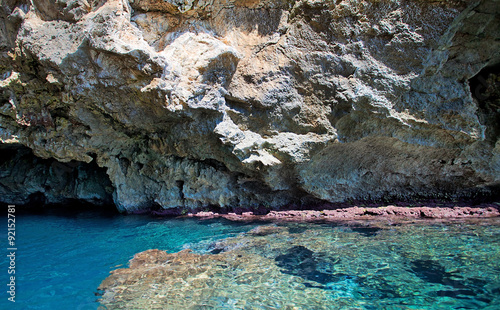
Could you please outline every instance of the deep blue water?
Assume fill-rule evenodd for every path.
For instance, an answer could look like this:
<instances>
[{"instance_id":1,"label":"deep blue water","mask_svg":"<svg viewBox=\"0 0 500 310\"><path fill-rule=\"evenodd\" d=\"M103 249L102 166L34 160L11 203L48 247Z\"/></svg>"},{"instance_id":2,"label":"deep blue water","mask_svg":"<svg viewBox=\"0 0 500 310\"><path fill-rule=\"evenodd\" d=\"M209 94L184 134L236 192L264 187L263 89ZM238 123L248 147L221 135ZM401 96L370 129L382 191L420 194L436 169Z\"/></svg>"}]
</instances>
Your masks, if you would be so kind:
<instances>
[{"instance_id":1,"label":"deep blue water","mask_svg":"<svg viewBox=\"0 0 500 310\"><path fill-rule=\"evenodd\" d=\"M107 277L110 271L121 266L125 267L134 254L149 249L161 249L172 253L182 250L184 245L205 240L225 238L252 229L256 224L234 223L222 220L212 221L202 221L195 219L174 219L156 218L144 215L120 215L109 212L97 211L66 211L61 214L60 210L45 212L41 214L16 214L16 300L15 304L8 301L7 286L8 281L7 236L7 219L1 231L3 257L0 261L0 278L2 286L0 309L74 309L81 310L97 308L97 288L103 279Z\"/></svg>"}]
</instances>

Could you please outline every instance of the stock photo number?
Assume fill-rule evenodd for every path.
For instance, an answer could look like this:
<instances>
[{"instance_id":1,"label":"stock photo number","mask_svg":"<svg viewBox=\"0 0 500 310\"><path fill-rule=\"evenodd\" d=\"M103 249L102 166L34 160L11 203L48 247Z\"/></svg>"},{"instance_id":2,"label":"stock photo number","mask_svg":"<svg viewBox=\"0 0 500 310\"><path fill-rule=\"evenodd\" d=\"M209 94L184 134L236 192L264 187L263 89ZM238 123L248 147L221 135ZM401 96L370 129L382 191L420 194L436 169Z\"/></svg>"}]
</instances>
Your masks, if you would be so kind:
<instances>
[{"instance_id":1,"label":"stock photo number","mask_svg":"<svg viewBox=\"0 0 500 310\"><path fill-rule=\"evenodd\" d=\"M16 250L17 252L16 243L16 230L15 205L8 205L7 222L7 232L8 230L7 239L8 243L7 252L8 252L7 257L8 261L9 261L7 273L8 273L8 281L7 286L8 300L11 302L15 302L16 292L16 276L15 278L16 270Z\"/></svg>"}]
</instances>

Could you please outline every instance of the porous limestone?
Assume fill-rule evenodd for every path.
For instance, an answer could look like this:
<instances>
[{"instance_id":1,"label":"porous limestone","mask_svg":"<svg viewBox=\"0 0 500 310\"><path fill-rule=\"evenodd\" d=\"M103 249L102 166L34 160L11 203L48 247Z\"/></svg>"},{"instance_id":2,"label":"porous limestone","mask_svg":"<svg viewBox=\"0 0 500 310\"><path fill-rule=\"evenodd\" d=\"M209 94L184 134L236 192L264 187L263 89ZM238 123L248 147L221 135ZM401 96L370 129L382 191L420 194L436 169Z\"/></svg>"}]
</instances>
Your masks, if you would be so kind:
<instances>
[{"instance_id":1,"label":"porous limestone","mask_svg":"<svg viewBox=\"0 0 500 310\"><path fill-rule=\"evenodd\" d=\"M500 0L463 1L459 0L348 0L328 1L306 0L206 0L202 1L152 0L3 0L0 13L0 141L4 150L12 145L28 147L36 157L106 170L118 209L129 212L147 208L264 207L277 208L286 205L302 206L313 203L358 200L469 197L479 194L492 195L500 180L500 132L499 128ZM35 177L26 181L42 196L51 196ZM0 178L1 191L8 193L11 177ZM2 202L27 200L4 194ZM86 197L62 192L58 199ZM22 198L31 193L19 193Z\"/></svg>"}]
</instances>

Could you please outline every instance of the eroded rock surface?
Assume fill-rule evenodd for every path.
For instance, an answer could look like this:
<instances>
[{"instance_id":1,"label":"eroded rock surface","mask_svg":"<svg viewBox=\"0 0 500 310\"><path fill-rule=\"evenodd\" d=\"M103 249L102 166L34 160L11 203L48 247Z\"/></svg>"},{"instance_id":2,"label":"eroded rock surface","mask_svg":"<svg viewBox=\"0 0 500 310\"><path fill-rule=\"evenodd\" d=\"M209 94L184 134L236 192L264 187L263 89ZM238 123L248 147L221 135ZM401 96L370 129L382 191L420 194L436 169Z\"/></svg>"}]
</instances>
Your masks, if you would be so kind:
<instances>
[{"instance_id":1,"label":"eroded rock surface","mask_svg":"<svg viewBox=\"0 0 500 310\"><path fill-rule=\"evenodd\" d=\"M68 162L94 163L106 170L112 185L114 201L122 212L149 208L239 207L296 205L363 199L465 196L484 191L500 181L500 149L498 71L500 60L500 2L496 0L466 1L383 0L357 1L214 0L206 1L120 0L99 1L11 0L3 2L0 13L0 138L2 144L23 144L39 157Z\"/></svg>"}]
</instances>

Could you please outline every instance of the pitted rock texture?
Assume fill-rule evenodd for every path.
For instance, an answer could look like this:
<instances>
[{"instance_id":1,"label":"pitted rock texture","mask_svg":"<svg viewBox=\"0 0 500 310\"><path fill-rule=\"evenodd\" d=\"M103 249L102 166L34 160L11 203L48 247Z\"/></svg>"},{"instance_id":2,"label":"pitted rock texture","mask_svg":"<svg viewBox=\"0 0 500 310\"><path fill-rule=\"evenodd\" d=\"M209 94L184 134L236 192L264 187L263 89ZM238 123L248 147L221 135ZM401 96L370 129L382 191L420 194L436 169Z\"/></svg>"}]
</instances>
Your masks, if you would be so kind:
<instances>
[{"instance_id":1,"label":"pitted rock texture","mask_svg":"<svg viewBox=\"0 0 500 310\"><path fill-rule=\"evenodd\" d=\"M485 191L500 182L500 149L498 71L500 60L500 2L496 0L467 1L381 0L298 1L278 0L209 0L205 1L121 0L98 1L12 0L2 2L0 25L0 143L21 144L31 149L36 156L63 162L93 162L106 170L112 185L114 201L122 212L147 208L258 207L277 208L281 206L366 199L466 196Z\"/></svg>"}]
</instances>

